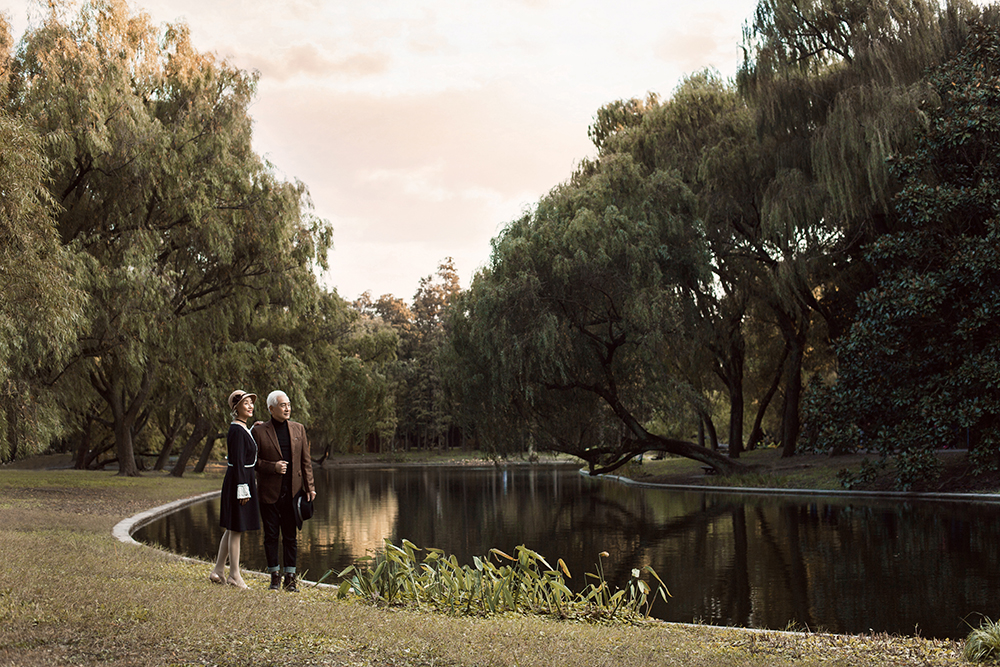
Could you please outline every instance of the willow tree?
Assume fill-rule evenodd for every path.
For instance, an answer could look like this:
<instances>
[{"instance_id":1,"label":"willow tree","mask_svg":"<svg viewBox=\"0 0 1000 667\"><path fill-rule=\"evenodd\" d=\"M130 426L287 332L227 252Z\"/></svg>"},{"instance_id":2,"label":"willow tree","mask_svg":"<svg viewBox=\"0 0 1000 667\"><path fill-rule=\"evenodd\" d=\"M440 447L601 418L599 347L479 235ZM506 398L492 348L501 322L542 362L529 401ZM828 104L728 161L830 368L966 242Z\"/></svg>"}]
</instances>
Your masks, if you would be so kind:
<instances>
[{"instance_id":1,"label":"willow tree","mask_svg":"<svg viewBox=\"0 0 1000 667\"><path fill-rule=\"evenodd\" d=\"M0 109L0 235L4 240L0 247L0 360L0 420L6 437L0 440L0 460L11 460L21 455L36 452L47 444L46 436L55 435L59 430L51 395L43 379L48 369L64 361L71 352L80 325L82 294L75 286L72 258L59 244L51 200L43 186L46 173L40 138L17 119Z\"/></svg>"},{"instance_id":2,"label":"willow tree","mask_svg":"<svg viewBox=\"0 0 1000 667\"><path fill-rule=\"evenodd\" d=\"M71 350L79 322L82 295L75 287L72 270L72 257L60 246L55 227L55 207L43 184L47 173L42 141L32 130L0 105L0 235L4 239L0 249L0 364L0 462L38 451L59 429L59 420L52 412L54 402L41 379L48 364L58 364ZM0 13L0 98L8 88L12 65L13 40L7 20Z\"/></svg>"},{"instance_id":3,"label":"willow tree","mask_svg":"<svg viewBox=\"0 0 1000 667\"><path fill-rule=\"evenodd\" d=\"M967 22L982 12L964 0L945 3L923 0L899 3L892 0L762 0L746 32L746 59L738 75L739 86L758 111L758 134L775 141L776 171L761 213L772 235L774 257L782 259L774 274L775 296L772 307L791 353L787 365L784 429L786 453L794 451L799 421L798 389L801 385L802 350L815 312L821 316L832 338L840 336L852 322L858 295L873 284L874 275L863 257L863 248L879 235L898 228L899 221L890 201L899 186L887 168L886 158L908 147L924 117L920 104L930 93L924 77L928 68L939 64L959 49L968 31Z\"/></svg>"},{"instance_id":4,"label":"willow tree","mask_svg":"<svg viewBox=\"0 0 1000 667\"><path fill-rule=\"evenodd\" d=\"M532 212L507 226L495 240L489 266L479 273L451 313L450 381L461 383L466 408L484 446L497 452L522 451L531 447L573 454L588 462L592 475L613 470L644 451L661 450L704 462L724 472L742 468L738 462L702 446L652 432L647 426L656 412L673 410L671 400L685 384L664 361L673 346L681 345L694 316L693 285L711 280L703 240L689 223L695 199L676 171L658 170L651 173L629 155L616 153L586 164L569 183L554 189Z\"/></svg>"},{"instance_id":5,"label":"willow tree","mask_svg":"<svg viewBox=\"0 0 1000 667\"><path fill-rule=\"evenodd\" d=\"M59 205L58 228L62 244L81 259L80 279L89 299L84 333L77 340L79 361L73 369L107 405L111 413L120 475L137 474L132 442L139 414L152 395L162 365L184 363L182 340L214 334L212 323L191 316L225 307L249 310L259 307L271 284L307 281L312 263L324 261L330 231L326 223L310 216L304 185L279 181L252 149L250 108L257 78L194 48L184 25L155 28L144 14L131 14L124 0L96 0L83 6L75 20L62 20L56 8L43 25L27 33L14 60L7 105L43 138L50 166L49 193Z\"/></svg>"},{"instance_id":6,"label":"willow tree","mask_svg":"<svg viewBox=\"0 0 1000 667\"><path fill-rule=\"evenodd\" d=\"M747 351L744 331L748 310L754 301L761 299L765 273L774 260L765 246L767 240L759 213L771 172L767 143L758 141L754 130L753 111L734 89L709 69L688 77L665 103L650 95L645 102L613 103L605 113L599 113L595 125L605 124L622 114L611 112L624 107L634 112L612 129L593 130L591 134L602 138L599 147L602 159L618 152L630 155L648 171L674 171L695 198L692 213L684 222L704 240L711 280L692 283L690 296L696 307L688 344L703 349L708 355L701 369L691 365L688 377L692 385L705 384L696 377L710 367L725 388L729 405L729 456L738 457L742 450L745 401L744 380ZM690 355L679 351L672 356L677 360Z\"/></svg>"}]
</instances>

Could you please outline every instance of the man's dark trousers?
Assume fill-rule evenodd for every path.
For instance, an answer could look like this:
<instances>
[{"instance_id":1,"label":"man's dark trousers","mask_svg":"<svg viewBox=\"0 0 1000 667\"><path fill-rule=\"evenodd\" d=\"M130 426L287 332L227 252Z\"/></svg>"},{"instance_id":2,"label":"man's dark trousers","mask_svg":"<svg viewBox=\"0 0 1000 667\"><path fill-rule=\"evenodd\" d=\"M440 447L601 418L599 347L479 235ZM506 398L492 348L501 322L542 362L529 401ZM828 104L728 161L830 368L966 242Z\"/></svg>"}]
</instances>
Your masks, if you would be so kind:
<instances>
[{"instance_id":1,"label":"man's dark trousers","mask_svg":"<svg viewBox=\"0 0 1000 667\"><path fill-rule=\"evenodd\" d=\"M291 494L284 491L276 503L260 503L260 511L263 525L265 556L269 571L274 572L280 571L279 564L284 564L284 572L296 572L297 543L296 538L297 523L295 517ZM281 537L282 557L279 561L278 547L279 541L279 529Z\"/></svg>"}]
</instances>

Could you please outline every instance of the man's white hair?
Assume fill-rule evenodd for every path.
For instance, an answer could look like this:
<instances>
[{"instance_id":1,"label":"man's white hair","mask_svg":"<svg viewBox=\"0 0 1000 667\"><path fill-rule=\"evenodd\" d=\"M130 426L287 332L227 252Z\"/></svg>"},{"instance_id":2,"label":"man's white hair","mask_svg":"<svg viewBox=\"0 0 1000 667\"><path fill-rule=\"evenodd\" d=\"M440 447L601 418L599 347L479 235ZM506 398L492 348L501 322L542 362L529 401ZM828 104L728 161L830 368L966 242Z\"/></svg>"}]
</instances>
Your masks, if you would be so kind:
<instances>
[{"instance_id":1,"label":"man's white hair","mask_svg":"<svg viewBox=\"0 0 1000 667\"><path fill-rule=\"evenodd\" d=\"M266 403L268 408L274 407L279 402L278 399L280 397L285 397L287 401L287 395L284 391L280 390L274 390L267 395Z\"/></svg>"}]
</instances>

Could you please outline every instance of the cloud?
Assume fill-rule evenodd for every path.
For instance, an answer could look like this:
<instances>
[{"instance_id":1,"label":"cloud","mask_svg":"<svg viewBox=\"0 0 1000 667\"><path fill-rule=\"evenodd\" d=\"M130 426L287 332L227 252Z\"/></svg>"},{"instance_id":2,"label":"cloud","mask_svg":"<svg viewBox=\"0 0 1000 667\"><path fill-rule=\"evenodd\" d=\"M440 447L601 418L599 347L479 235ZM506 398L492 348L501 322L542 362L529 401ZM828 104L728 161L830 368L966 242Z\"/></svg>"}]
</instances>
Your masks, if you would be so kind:
<instances>
[{"instance_id":1,"label":"cloud","mask_svg":"<svg viewBox=\"0 0 1000 667\"><path fill-rule=\"evenodd\" d=\"M680 68L687 74L709 66L722 70L733 69L737 61L738 47L741 42L741 30L733 21L726 21L725 16L717 12L701 12L690 14L684 22L672 24L654 47L655 56Z\"/></svg>"},{"instance_id":2,"label":"cloud","mask_svg":"<svg viewBox=\"0 0 1000 667\"><path fill-rule=\"evenodd\" d=\"M372 76L385 73L389 69L391 58L387 53L373 52L355 54L342 57L334 57L329 55L321 48L313 44L303 44L263 54L253 52L235 53L234 58L242 67L258 70L262 76L282 84L295 77L302 77L315 80L331 77L343 77L348 78Z\"/></svg>"}]
</instances>

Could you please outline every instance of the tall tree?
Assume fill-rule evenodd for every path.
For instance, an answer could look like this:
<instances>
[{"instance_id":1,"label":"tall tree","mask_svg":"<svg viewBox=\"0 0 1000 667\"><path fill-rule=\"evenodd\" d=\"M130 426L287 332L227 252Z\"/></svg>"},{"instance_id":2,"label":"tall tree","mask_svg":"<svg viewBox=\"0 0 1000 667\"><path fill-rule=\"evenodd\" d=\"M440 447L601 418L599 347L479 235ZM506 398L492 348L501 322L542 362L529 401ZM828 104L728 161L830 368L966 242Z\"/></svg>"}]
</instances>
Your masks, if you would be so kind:
<instances>
[{"instance_id":1,"label":"tall tree","mask_svg":"<svg viewBox=\"0 0 1000 667\"><path fill-rule=\"evenodd\" d=\"M758 133L775 141L776 171L761 214L772 232L772 253L776 259L774 310L790 354L786 362L784 421L785 454L794 453L799 425L799 400L805 346L814 313L820 315L833 339L844 333L854 316L857 296L873 284L873 273L863 257L863 248L878 235L897 228L900 223L890 203L898 185L886 167L886 157L909 146L923 116L919 105L929 95L923 73L957 51L967 33L967 20L978 16L981 10L962 0L942 4L928 0L900 3L889 0L762 0L746 32L746 59L738 75L739 87L758 111Z\"/></svg>"},{"instance_id":2,"label":"tall tree","mask_svg":"<svg viewBox=\"0 0 1000 667\"><path fill-rule=\"evenodd\" d=\"M438 446L447 440L455 424L455 410L445 389L440 368L439 356L446 339L445 324L446 314L460 293L459 279L451 258L444 258L436 272L421 279L411 305L389 294L383 295L374 303L366 292L354 305L374 332L385 326L394 332L397 345L392 360L384 365L385 379L388 383L393 442L400 441L406 449L415 444L422 447ZM385 436L385 428L378 431Z\"/></svg>"},{"instance_id":3,"label":"tall tree","mask_svg":"<svg viewBox=\"0 0 1000 667\"><path fill-rule=\"evenodd\" d=\"M52 168L49 190L62 209L57 222L62 243L85 260L81 276L90 298L85 331L78 342L81 361L77 368L111 410L120 475L138 474L132 446L138 419L164 362L182 363L173 342L200 329L186 324L193 315L221 307L251 309L270 296L268 286L281 280L291 284L311 282L311 264L324 261L329 239L329 225L310 216L304 185L278 181L251 148L251 122L248 112L257 78L194 49L183 24L156 29L145 14L131 14L124 0L96 0L83 6L74 22L62 21L55 10L42 26L28 33L14 64L7 104L44 138Z\"/></svg>"},{"instance_id":4,"label":"tall tree","mask_svg":"<svg viewBox=\"0 0 1000 667\"><path fill-rule=\"evenodd\" d=\"M47 370L65 360L71 352L79 329L84 299L74 275L74 257L61 246L55 223L56 207L44 185L48 167L41 138L21 120L0 106L0 235L4 240L0 247L0 361L0 422L5 436L0 442L0 461L36 452L59 432L58 420L53 413L56 403L44 380ZM0 96L6 91L12 65L11 54L12 38L5 18L0 14Z\"/></svg>"},{"instance_id":5,"label":"tall tree","mask_svg":"<svg viewBox=\"0 0 1000 667\"><path fill-rule=\"evenodd\" d=\"M454 310L450 326L454 381L461 382L467 410L479 420L478 437L494 451L524 450L532 442L539 448L571 453L587 461L593 474L613 470L643 451L662 450L699 460L727 472L741 467L736 461L688 442L658 435L647 428L656 410L670 409L658 399L671 393L661 390L679 382L662 360L671 346L684 336L692 318L691 285L709 279L701 236L686 222L691 216L695 198L675 171L658 170L650 174L629 155L616 153L584 166L571 182L552 191L531 213L510 224L496 240L489 267L479 273Z\"/></svg>"},{"instance_id":6,"label":"tall tree","mask_svg":"<svg viewBox=\"0 0 1000 667\"><path fill-rule=\"evenodd\" d=\"M879 285L863 294L858 318L840 345L840 373L831 402L837 409L827 411L828 445L844 448L844 440L880 451L885 456L897 452L896 480L903 489L936 473L936 447L968 442L975 462L982 468L998 469L1000 462L1000 335L1000 130L1000 28L979 23L964 48L929 78L934 92L923 109L930 121L910 152L896 157L890 165L903 186L895 201L902 230L879 237L869 248L868 257L877 272Z\"/></svg>"},{"instance_id":7,"label":"tall tree","mask_svg":"<svg viewBox=\"0 0 1000 667\"><path fill-rule=\"evenodd\" d=\"M453 413L443 386L438 356L445 341L445 319L448 311L460 294L459 278L452 259L447 257L439 265L435 274L421 279L411 307L415 337L410 376L409 408L414 411L416 429L424 443L440 444L445 441L454 421Z\"/></svg>"},{"instance_id":8,"label":"tall tree","mask_svg":"<svg viewBox=\"0 0 1000 667\"><path fill-rule=\"evenodd\" d=\"M771 251L771 233L761 215L770 181L773 177L773 156L769 152L773 142L759 140L754 128L754 110L714 72L707 70L688 77L664 104L652 100L628 107L641 110L641 121L620 124L615 131L602 131L601 157L625 152L651 172L673 169L695 198L695 206L684 222L703 238L708 257L707 264L712 280L692 283L690 297L696 306L689 344L708 353L702 364L689 365L688 381L706 392L716 389L696 376L711 368L726 391L729 408L728 442L730 455L737 458L742 451L744 415L747 401L744 387L748 351L744 331L748 312L753 304L775 299L771 277L780 261ZM674 358L691 354L675 349Z\"/></svg>"}]
</instances>

